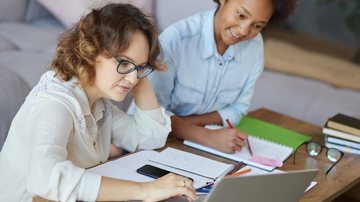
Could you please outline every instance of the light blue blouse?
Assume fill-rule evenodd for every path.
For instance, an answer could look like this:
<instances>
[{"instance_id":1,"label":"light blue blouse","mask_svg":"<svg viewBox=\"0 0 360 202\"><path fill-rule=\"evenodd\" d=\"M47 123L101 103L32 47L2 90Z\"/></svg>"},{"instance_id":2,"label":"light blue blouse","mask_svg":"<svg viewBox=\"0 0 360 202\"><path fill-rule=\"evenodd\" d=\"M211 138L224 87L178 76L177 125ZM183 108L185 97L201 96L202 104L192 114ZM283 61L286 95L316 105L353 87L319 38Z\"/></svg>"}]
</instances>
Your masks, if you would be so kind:
<instances>
[{"instance_id":1,"label":"light blue blouse","mask_svg":"<svg viewBox=\"0 0 360 202\"><path fill-rule=\"evenodd\" d=\"M160 104L164 107L171 113L178 115L202 114L210 112L218 111L222 119L224 125L226 125L225 119L229 119L232 123L237 124L246 113L250 106L251 98L253 94L256 81L262 72L264 64L263 42L260 34L251 40L245 41L229 47L222 56L217 53L216 45L214 37L214 19L215 9L203 13L197 14L174 24L164 30L160 36L160 40L164 53L164 57L168 67L168 72L154 72L149 76Z\"/></svg>"}]
</instances>

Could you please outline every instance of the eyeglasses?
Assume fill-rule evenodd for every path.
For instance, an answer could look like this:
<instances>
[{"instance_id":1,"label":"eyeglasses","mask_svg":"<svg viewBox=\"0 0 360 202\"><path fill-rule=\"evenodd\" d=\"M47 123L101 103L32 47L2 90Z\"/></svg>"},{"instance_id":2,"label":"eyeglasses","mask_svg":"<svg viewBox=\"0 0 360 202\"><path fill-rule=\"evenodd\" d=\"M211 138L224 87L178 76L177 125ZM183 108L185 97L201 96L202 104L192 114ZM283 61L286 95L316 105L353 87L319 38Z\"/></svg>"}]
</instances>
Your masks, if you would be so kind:
<instances>
[{"instance_id":1,"label":"eyeglasses","mask_svg":"<svg viewBox=\"0 0 360 202\"><path fill-rule=\"evenodd\" d=\"M307 152L309 156L315 157L319 155L322 151L323 147L324 148L328 151L326 151L326 156L329 161L333 162L333 164L326 172L326 176L334 166L341 160L344 155L345 154L341 151L337 149L333 148L329 148L314 141L308 141L306 142L305 142L296 149L294 153L293 164L295 164L295 156L297 151L302 145L306 145Z\"/></svg>"},{"instance_id":2,"label":"eyeglasses","mask_svg":"<svg viewBox=\"0 0 360 202\"><path fill-rule=\"evenodd\" d=\"M132 72L136 70L137 72L137 78L143 78L149 75L154 69L148 64L147 64L143 66L138 66L132 62L122 59L114 57L117 61L118 63L117 68L117 72L120 74L127 74Z\"/></svg>"}]
</instances>

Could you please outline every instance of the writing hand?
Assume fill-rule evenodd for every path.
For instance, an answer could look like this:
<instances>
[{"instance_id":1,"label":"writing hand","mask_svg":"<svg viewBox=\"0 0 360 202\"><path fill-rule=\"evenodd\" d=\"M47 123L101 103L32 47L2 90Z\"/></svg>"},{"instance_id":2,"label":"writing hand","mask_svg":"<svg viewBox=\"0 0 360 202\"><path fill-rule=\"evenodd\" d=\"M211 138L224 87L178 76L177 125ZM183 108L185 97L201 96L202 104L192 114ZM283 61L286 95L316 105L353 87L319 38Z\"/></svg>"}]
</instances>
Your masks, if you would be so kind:
<instances>
[{"instance_id":1,"label":"writing hand","mask_svg":"<svg viewBox=\"0 0 360 202\"><path fill-rule=\"evenodd\" d=\"M208 145L220 151L227 153L233 153L237 151L239 151L246 145L245 140L248 136L247 134L235 128L220 128L222 129L213 130L209 130L209 140Z\"/></svg>"}]
</instances>

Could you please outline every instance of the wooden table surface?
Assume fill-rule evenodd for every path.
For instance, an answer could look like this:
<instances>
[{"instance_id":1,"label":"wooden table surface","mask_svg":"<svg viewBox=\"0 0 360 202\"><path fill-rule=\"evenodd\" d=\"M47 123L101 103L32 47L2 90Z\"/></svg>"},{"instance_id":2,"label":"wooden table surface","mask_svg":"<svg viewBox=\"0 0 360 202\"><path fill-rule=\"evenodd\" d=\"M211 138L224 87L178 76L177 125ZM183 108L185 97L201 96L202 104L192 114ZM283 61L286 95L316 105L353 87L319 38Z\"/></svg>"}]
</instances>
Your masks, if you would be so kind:
<instances>
[{"instance_id":1,"label":"wooden table surface","mask_svg":"<svg viewBox=\"0 0 360 202\"><path fill-rule=\"evenodd\" d=\"M331 201L339 196L360 182L360 157L352 154L346 153L339 163L330 171L328 175L325 175L326 170L333 164L329 161L328 161L325 155L326 151L323 150L321 154L316 158L308 156L305 146L301 146L296 155L296 161L293 165L293 155L285 161L284 165L279 169L286 171L313 168L318 168L319 172L314 181L318 182L318 184L304 194L300 201L304 202L307 201L315 202L326 201ZM249 116L260 119L285 128L307 135L311 136L313 141L314 140L324 144L324 138L322 134L322 128L272 111L262 108L249 113ZM204 156L227 163L235 163L235 162L218 157L183 145L180 140L171 137L166 145L177 148Z\"/></svg>"},{"instance_id":2,"label":"wooden table surface","mask_svg":"<svg viewBox=\"0 0 360 202\"><path fill-rule=\"evenodd\" d=\"M309 201L314 202L327 201L331 201L333 200L360 182L360 157L352 154L346 153L341 161L332 169L328 175L325 175L326 170L333 164L328 161L325 155L325 150L318 157L314 158L307 155L305 147L303 145L298 151L296 155L296 164L292 163L293 159L293 155L285 161L284 165L279 169L285 171L312 168L318 168L319 172L314 180L318 183L317 185L304 194L300 201L302 202ZM260 119L279 126L307 135L311 136L313 140L324 143L324 138L322 134L322 128L272 111L262 108L249 113L249 116ZM236 162L219 157L184 145L183 145L181 140L171 137L170 136L166 145L172 147L204 156L209 158L227 163L231 163L235 164ZM38 198L33 198L35 202L44 201L48 201Z\"/></svg>"}]
</instances>

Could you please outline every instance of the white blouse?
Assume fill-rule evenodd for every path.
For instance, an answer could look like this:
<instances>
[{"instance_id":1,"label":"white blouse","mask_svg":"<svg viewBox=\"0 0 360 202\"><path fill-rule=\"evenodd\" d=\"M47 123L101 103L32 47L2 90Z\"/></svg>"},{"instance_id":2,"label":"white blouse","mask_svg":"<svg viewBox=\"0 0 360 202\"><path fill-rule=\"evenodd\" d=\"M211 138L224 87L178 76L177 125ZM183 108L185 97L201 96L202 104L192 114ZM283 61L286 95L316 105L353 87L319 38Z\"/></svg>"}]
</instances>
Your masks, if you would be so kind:
<instances>
[{"instance_id":1,"label":"white blouse","mask_svg":"<svg viewBox=\"0 0 360 202\"><path fill-rule=\"evenodd\" d=\"M54 71L49 71L42 76L40 81L29 94L13 121L6 141L0 154L0 201L31 201L33 196L38 196L57 201L94 201L97 197L101 181L101 176L85 172L85 168L104 162L108 159L110 148L110 143L128 150L133 151L140 149L152 149L164 146L167 136L171 129L170 119L164 112L163 108L143 111L136 106L134 115L130 116L117 108L109 100L101 99L96 102L91 112L86 94L76 83L75 79L66 82L56 79Z\"/></svg>"}]
</instances>

